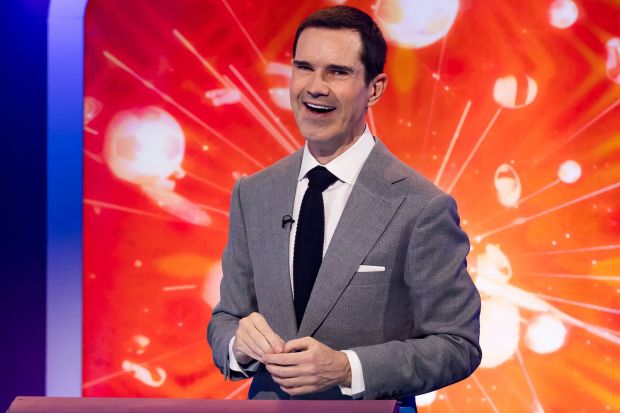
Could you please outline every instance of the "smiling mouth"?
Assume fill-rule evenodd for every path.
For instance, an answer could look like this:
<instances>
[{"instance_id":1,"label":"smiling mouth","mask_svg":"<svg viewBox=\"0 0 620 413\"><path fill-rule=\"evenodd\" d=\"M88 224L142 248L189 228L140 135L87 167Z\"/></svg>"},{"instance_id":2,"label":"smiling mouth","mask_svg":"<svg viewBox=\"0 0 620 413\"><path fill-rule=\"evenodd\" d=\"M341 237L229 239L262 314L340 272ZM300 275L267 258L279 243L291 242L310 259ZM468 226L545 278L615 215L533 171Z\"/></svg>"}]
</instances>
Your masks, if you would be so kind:
<instances>
[{"instance_id":1,"label":"smiling mouth","mask_svg":"<svg viewBox=\"0 0 620 413\"><path fill-rule=\"evenodd\" d=\"M321 114L328 113L334 111L336 108L332 106L323 105L311 103L303 102L304 106L310 111L314 113Z\"/></svg>"}]
</instances>

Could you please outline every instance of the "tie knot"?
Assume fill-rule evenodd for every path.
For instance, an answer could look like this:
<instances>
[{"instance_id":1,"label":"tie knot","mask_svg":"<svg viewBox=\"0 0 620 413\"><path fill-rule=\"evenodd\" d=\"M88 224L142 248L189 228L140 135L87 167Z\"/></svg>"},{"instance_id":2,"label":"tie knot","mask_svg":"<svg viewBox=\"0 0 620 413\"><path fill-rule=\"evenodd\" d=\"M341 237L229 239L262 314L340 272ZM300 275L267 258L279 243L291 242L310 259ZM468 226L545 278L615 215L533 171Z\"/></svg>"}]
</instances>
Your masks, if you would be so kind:
<instances>
[{"instance_id":1,"label":"tie knot","mask_svg":"<svg viewBox=\"0 0 620 413\"><path fill-rule=\"evenodd\" d=\"M337 180L337 177L330 172L323 166L316 166L308 172L309 183L309 187L316 189L322 192L333 183Z\"/></svg>"}]
</instances>

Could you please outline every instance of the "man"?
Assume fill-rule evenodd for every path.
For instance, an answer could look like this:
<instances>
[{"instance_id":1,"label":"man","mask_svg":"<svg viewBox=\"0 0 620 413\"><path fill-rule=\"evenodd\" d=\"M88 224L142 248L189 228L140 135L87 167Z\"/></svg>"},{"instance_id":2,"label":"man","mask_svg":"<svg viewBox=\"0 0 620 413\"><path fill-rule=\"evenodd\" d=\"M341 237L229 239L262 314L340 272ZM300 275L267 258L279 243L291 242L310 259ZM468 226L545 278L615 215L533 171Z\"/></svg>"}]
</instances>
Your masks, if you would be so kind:
<instances>
[{"instance_id":1,"label":"man","mask_svg":"<svg viewBox=\"0 0 620 413\"><path fill-rule=\"evenodd\" d=\"M293 50L293 71L290 89L292 108L300 131L306 140L305 147L262 171L237 182L232 195L228 244L224 253L220 303L215 307L207 334L216 364L228 379L254 378L249 394L252 399L288 399L403 398L437 389L469 376L480 363L481 353L478 342L480 299L465 266L470 244L461 228L453 199L393 156L382 143L371 135L364 121L367 108L377 103L387 87L387 76L383 73L386 45L381 32L369 16L355 8L340 6L321 10L309 16L297 30Z\"/></svg>"}]
</instances>

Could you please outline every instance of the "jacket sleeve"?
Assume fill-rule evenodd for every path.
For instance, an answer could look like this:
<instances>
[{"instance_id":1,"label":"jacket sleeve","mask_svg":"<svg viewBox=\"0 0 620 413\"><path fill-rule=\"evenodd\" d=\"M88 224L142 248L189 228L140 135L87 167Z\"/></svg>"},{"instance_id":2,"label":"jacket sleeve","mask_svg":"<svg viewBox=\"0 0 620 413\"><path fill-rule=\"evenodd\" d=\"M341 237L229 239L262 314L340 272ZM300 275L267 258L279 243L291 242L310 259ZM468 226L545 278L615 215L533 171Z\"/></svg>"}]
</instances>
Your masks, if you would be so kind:
<instances>
[{"instance_id":1,"label":"jacket sleeve","mask_svg":"<svg viewBox=\"0 0 620 413\"><path fill-rule=\"evenodd\" d=\"M243 182L243 177L234 186L231 199L228 241L223 254L222 261L223 276L220 287L220 300L213 310L213 314L208 326L207 335L215 365L220 369L226 379L237 380L249 377L241 373L230 369L229 344L237 329L239 320L253 312L258 311L254 287L252 265L248 245L241 199L241 194Z\"/></svg>"},{"instance_id":2,"label":"jacket sleeve","mask_svg":"<svg viewBox=\"0 0 620 413\"><path fill-rule=\"evenodd\" d=\"M406 394L422 394L448 385L466 378L476 369L481 359L479 336L480 295L467 271L466 257L469 252L469 242L466 234L461 230L455 202L450 196L442 193L431 199L415 219L409 242L403 277L409 290L410 310L413 324L409 339L353 348L361 360L365 386L364 399L397 398Z\"/></svg>"}]
</instances>

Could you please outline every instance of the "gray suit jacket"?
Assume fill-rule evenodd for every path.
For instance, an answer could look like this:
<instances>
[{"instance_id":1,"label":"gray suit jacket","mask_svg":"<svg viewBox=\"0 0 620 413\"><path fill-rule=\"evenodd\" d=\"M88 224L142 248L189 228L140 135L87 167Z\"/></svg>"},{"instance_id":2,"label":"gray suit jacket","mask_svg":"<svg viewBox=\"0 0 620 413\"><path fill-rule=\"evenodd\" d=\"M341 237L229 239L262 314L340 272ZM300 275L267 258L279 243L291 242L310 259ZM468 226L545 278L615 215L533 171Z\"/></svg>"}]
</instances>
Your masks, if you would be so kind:
<instances>
[{"instance_id":1,"label":"gray suit jacket","mask_svg":"<svg viewBox=\"0 0 620 413\"><path fill-rule=\"evenodd\" d=\"M302 156L300 150L269 167L236 183L232 195L228 244L224 252L220 303L215 307L208 329L208 337L215 363L227 378L240 379L245 377L229 369L228 343L235 334L239 319L256 311L263 315L274 331L286 341L298 337L311 336L334 349L353 349L362 363L366 399L393 398L424 393L450 384L469 376L480 363L479 328L480 297L466 269L466 257L469 251L468 237L459 227L459 220L454 200L391 154L378 139L357 179L325 255L300 328L297 330L289 273L289 226L282 228L281 222L284 215L291 215ZM250 398L288 398L262 366L255 374L250 391ZM327 391L301 398L344 398L336 387ZM382 272L356 272L361 264L386 267Z\"/></svg>"}]
</instances>

